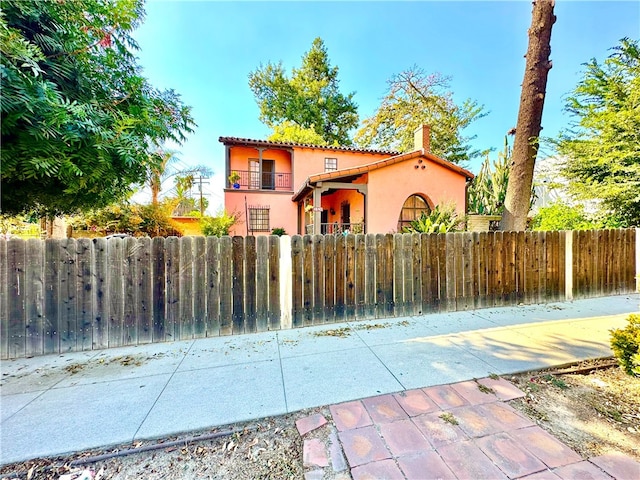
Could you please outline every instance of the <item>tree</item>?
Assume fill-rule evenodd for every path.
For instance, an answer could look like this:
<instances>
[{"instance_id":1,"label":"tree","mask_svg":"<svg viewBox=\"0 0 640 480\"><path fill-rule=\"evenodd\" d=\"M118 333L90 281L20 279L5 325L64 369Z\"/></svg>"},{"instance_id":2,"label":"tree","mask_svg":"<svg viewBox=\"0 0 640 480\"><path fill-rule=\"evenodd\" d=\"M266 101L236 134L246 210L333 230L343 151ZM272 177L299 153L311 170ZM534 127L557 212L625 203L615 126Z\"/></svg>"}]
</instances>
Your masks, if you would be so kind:
<instances>
[{"instance_id":1,"label":"tree","mask_svg":"<svg viewBox=\"0 0 640 480\"><path fill-rule=\"evenodd\" d=\"M273 127L273 133L267 138L272 141L291 142L304 144L323 145L327 145L328 142L319 134L311 128L305 128L291 121L287 120L282 123Z\"/></svg>"},{"instance_id":2,"label":"tree","mask_svg":"<svg viewBox=\"0 0 640 480\"><path fill-rule=\"evenodd\" d=\"M410 69L392 77L388 82L388 88L379 108L373 116L364 120L361 127L355 135L355 141L359 146L408 152L414 150L414 132L422 124L431 125L431 153L456 163L461 163L478 156L481 152L472 150L468 142L474 138L463 136L462 131L474 121L485 116L482 106L469 99L458 105L453 101L453 95L450 89L450 78L437 73L429 75L415 66Z\"/></svg>"},{"instance_id":3,"label":"tree","mask_svg":"<svg viewBox=\"0 0 640 480\"><path fill-rule=\"evenodd\" d=\"M259 68L249 74L249 85L260 108L260 120L274 130L273 140L288 141L295 141L301 133L313 140L322 139L323 143L335 145L351 145L349 131L358 125L357 105L353 101L354 92L344 96L339 90L338 67L331 67L324 43L319 37L313 41L311 49L302 57L302 66L298 69L294 68L290 79L286 74L281 62L274 64L270 62L265 66L261 64ZM295 133L290 137L286 133ZM315 132L315 137L310 132Z\"/></svg>"},{"instance_id":4,"label":"tree","mask_svg":"<svg viewBox=\"0 0 640 480\"><path fill-rule=\"evenodd\" d=\"M0 17L0 31L2 91L1 107L2 121L2 211L13 213L33 210L49 215L103 206L126 197L134 184L143 184L150 170L157 166L158 158L148 153L167 139L181 144L194 125L190 112L173 90L158 91L142 75L133 52L137 46L131 35L143 17L142 0L88 0L33 2L14 0L4 0Z\"/></svg>"},{"instance_id":5,"label":"tree","mask_svg":"<svg viewBox=\"0 0 640 480\"><path fill-rule=\"evenodd\" d=\"M500 230L525 230L527 218L530 207L534 168L539 144L539 138L548 73L552 65L549 59L551 31L556 18L553 12L554 0L535 0L533 4L532 21L529 31L529 40L526 58L525 72L522 87L509 179L505 201L505 206L500 226Z\"/></svg>"},{"instance_id":6,"label":"tree","mask_svg":"<svg viewBox=\"0 0 640 480\"><path fill-rule=\"evenodd\" d=\"M583 230L594 229L604 227L601 223L591 218L586 214L583 205L572 206L562 202L555 202L547 206L541 208L531 221L531 226L532 230L550 231L569 230Z\"/></svg>"},{"instance_id":7,"label":"tree","mask_svg":"<svg viewBox=\"0 0 640 480\"><path fill-rule=\"evenodd\" d=\"M570 181L569 187L571 192L581 199L600 199L603 209L619 219L623 226L640 226L640 47L638 42L624 37L602 65L594 59L587 63L583 77L567 100L565 109L573 116L572 130L562 132L557 143L558 151L568 158L563 173Z\"/></svg>"}]
</instances>

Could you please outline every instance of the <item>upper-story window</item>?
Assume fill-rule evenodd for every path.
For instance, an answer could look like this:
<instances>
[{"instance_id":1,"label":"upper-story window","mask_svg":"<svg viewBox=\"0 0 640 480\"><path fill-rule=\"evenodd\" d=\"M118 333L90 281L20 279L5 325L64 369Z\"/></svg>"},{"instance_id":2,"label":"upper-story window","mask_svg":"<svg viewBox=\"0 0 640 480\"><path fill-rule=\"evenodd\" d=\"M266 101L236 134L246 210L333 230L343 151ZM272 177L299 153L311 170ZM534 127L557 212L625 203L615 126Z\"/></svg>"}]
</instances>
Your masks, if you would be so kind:
<instances>
[{"instance_id":1,"label":"upper-story window","mask_svg":"<svg viewBox=\"0 0 640 480\"><path fill-rule=\"evenodd\" d=\"M338 170L337 162L337 158L326 158L324 159L325 165L325 172L335 171Z\"/></svg>"}]
</instances>

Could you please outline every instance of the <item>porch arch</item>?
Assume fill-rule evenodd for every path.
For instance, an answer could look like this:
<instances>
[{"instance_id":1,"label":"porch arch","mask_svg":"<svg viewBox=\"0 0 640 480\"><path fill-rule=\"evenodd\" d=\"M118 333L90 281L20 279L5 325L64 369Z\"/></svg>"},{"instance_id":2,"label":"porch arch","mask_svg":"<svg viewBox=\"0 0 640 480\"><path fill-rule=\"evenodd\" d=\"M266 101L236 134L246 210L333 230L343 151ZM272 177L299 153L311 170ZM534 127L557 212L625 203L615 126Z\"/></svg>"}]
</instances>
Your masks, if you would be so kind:
<instances>
[{"instance_id":1,"label":"porch arch","mask_svg":"<svg viewBox=\"0 0 640 480\"><path fill-rule=\"evenodd\" d=\"M398 218L397 231L401 233L404 227L409 226L411 222L421 217L423 213L429 214L433 208L433 204L427 196L419 193L414 193L408 197L403 204Z\"/></svg>"}]
</instances>

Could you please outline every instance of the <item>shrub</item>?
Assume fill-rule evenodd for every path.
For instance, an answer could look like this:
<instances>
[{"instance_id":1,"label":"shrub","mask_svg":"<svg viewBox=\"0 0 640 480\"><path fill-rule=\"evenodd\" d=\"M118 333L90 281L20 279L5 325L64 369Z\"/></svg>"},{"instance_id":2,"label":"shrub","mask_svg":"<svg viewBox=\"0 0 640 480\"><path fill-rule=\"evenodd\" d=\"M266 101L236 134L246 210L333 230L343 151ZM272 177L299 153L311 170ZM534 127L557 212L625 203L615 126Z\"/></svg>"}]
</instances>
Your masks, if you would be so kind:
<instances>
[{"instance_id":1,"label":"shrub","mask_svg":"<svg viewBox=\"0 0 640 480\"><path fill-rule=\"evenodd\" d=\"M561 230L585 230L603 228L599 222L593 220L585 211L583 206L579 205L575 206L571 206L559 201L542 208L539 211L533 218L530 225L532 230L556 231Z\"/></svg>"},{"instance_id":2,"label":"shrub","mask_svg":"<svg viewBox=\"0 0 640 480\"><path fill-rule=\"evenodd\" d=\"M281 227L276 227L272 229L271 234L274 235L278 236L282 236L287 234L285 229Z\"/></svg>"},{"instance_id":3,"label":"shrub","mask_svg":"<svg viewBox=\"0 0 640 480\"><path fill-rule=\"evenodd\" d=\"M454 205L450 205L442 206L438 205L429 213L422 213L421 217L411 222L410 225L404 228L402 233L443 233L455 231L460 227L461 222L460 218L456 214Z\"/></svg>"},{"instance_id":4,"label":"shrub","mask_svg":"<svg viewBox=\"0 0 640 480\"><path fill-rule=\"evenodd\" d=\"M204 236L215 236L219 237L225 235L229 235L229 230L235 223L237 219L236 215L227 213L225 210L214 217L203 217L201 221L201 229Z\"/></svg>"},{"instance_id":5,"label":"shrub","mask_svg":"<svg viewBox=\"0 0 640 480\"><path fill-rule=\"evenodd\" d=\"M627 319L628 325L622 329L614 329L610 330L611 342L611 347L623 370L628 374L634 376L640 376L640 314L630 314Z\"/></svg>"}]
</instances>

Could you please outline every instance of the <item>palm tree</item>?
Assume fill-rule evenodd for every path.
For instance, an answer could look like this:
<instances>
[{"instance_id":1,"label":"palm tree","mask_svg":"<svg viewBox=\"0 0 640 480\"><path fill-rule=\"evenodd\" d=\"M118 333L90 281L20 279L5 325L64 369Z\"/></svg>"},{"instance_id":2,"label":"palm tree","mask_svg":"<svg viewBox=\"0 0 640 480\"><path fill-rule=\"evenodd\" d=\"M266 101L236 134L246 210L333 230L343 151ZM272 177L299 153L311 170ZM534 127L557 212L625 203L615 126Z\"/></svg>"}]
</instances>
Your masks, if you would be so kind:
<instances>
[{"instance_id":1,"label":"palm tree","mask_svg":"<svg viewBox=\"0 0 640 480\"><path fill-rule=\"evenodd\" d=\"M158 199L162 186L162 181L165 177L168 166L177 160L176 152L171 150L165 150L159 147L150 154L150 164L148 176L148 184L151 190L152 198L152 205L158 205Z\"/></svg>"}]
</instances>

